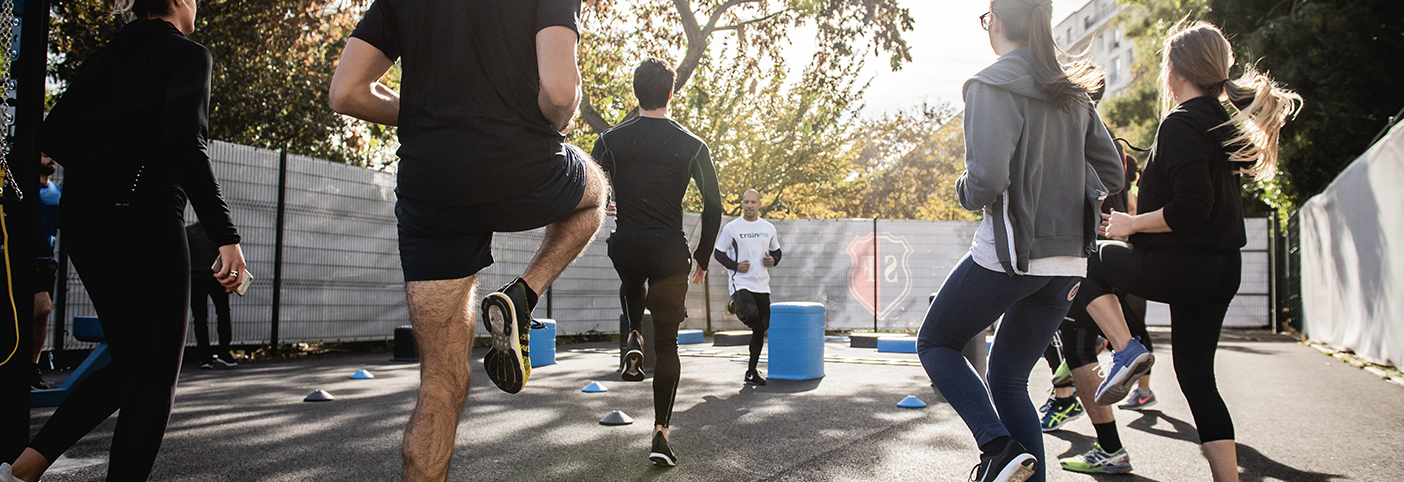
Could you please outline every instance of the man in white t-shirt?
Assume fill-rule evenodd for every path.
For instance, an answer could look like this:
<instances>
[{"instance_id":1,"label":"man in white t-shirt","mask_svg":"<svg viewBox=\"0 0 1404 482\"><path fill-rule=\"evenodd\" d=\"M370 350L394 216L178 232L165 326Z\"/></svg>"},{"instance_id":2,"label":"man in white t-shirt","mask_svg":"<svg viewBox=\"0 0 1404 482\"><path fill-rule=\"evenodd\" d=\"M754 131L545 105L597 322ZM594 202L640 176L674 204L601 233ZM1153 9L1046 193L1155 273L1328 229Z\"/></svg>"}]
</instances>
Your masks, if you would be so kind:
<instances>
[{"instance_id":1,"label":"man in white t-shirt","mask_svg":"<svg viewBox=\"0 0 1404 482\"><path fill-rule=\"evenodd\" d=\"M743 193L741 205L744 216L727 224L722 230L716 241L714 258L728 270L728 286L735 312L742 322L752 329L749 365L744 379L746 384L765 385L766 381L756 370L770 320L770 291L768 269L777 265L781 258L781 251L775 228L771 223L759 218L760 194L752 188Z\"/></svg>"}]
</instances>

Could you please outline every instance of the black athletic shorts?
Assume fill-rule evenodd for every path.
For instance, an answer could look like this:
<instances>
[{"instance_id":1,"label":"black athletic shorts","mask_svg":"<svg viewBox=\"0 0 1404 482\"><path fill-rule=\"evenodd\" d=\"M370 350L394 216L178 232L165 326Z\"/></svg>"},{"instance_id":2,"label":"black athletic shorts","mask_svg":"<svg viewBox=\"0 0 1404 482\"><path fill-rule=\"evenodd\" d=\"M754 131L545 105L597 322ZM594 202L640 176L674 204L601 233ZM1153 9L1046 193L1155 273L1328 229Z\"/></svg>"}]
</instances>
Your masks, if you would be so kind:
<instances>
[{"instance_id":1,"label":"black athletic shorts","mask_svg":"<svg viewBox=\"0 0 1404 482\"><path fill-rule=\"evenodd\" d=\"M567 154L544 184L517 197L481 205L457 206L428 206L401 198L397 202L395 208L398 225L399 250L405 281L416 281L458 279L473 275L492 264L491 241L493 232L513 232L530 230L560 221L573 212L583 198L587 175L586 162L592 162L584 152L571 145L567 145Z\"/></svg>"},{"instance_id":2,"label":"black athletic shorts","mask_svg":"<svg viewBox=\"0 0 1404 482\"><path fill-rule=\"evenodd\" d=\"M52 258L36 258L34 279L35 285L34 293L46 292L52 294L56 285L56 274L58 265L56 259Z\"/></svg>"}]
</instances>

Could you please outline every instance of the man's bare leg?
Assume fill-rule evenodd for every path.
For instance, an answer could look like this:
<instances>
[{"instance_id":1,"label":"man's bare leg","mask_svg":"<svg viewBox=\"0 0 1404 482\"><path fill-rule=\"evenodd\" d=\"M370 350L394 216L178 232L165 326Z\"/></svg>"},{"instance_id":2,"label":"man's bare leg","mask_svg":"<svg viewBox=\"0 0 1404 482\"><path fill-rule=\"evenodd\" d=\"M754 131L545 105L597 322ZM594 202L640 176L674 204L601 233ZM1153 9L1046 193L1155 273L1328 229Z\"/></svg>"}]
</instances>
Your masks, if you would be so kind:
<instances>
[{"instance_id":1,"label":"man's bare leg","mask_svg":"<svg viewBox=\"0 0 1404 482\"><path fill-rule=\"evenodd\" d=\"M1104 335L1111 343L1115 351L1123 350L1132 337L1128 327L1118 299L1114 294L1105 294L1088 303L1086 310L1096 323Z\"/></svg>"},{"instance_id":2,"label":"man's bare leg","mask_svg":"<svg viewBox=\"0 0 1404 482\"><path fill-rule=\"evenodd\" d=\"M438 482L446 479L453 450L457 426L468 395L471 371L468 363L475 327L475 322L471 306L474 299L474 276L449 280L415 281L406 283L407 302L420 356L421 380L417 403L406 427L402 448L404 463L403 480L409 482Z\"/></svg>"},{"instance_id":3,"label":"man's bare leg","mask_svg":"<svg viewBox=\"0 0 1404 482\"><path fill-rule=\"evenodd\" d=\"M583 253L602 223L607 189L604 175L596 163L586 159L586 184L583 196L575 211L567 217L546 227L543 242L522 277L529 287L538 294L543 293L560 274Z\"/></svg>"},{"instance_id":4,"label":"man's bare leg","mask_svg":"<svg viewBox=\"0 0 1404 482\"><path fill-rule=\"evenodd\" d=\"M1094 389L1077 390L1077 395L1093 424L1098 424L1114 422L1114 415L1110 406L1096 404ZM1093 363L1072 370L1075 387L1097 387L1103 382L1102 377L1097 374L1097 364Z\"/></svg>"}]
</instances>

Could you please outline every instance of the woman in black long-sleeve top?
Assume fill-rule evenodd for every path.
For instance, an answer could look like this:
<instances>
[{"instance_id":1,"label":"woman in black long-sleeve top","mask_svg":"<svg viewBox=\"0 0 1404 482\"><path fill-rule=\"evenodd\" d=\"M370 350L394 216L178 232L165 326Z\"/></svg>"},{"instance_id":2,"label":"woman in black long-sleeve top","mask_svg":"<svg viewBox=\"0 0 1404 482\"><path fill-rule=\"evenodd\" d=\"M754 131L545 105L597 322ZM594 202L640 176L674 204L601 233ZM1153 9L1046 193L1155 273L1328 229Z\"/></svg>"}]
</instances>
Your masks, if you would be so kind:
<instances>
[{"instance_id":1,"label":"woman in black long-sleeve top","mask_svg":"<svg viewBox=\"0 0 1404 482\"><path fill-rule=\"evenodd\" d=\"M186 335L190 286L184 210L188 198L224 260L217 277L227 290L236 287L244 267L238 236L212 171L206 148L208 140L208 106L212 60L208 50L185 37L194 30L195 0L117 0L118 9L128 8L132 19L108 45L87 57L77 78L44 121L40 148L67 169L62 224L71 259L93 302L111 351L112 362L79 383L13 466L14 477L34 482L62 452L115 412L121 410L111 447L107 480L146 480L151 472L170 413Z\"/></svg>"},{"instance_id":2,"label":"woman in black long-sleeve top","mask_svg":"<svg viewBox=\"0 0 1404 482\"><path fill-rule=\"evenodd\" d=\"M1215 481L1238 481L1233 425L1214 378L1214 355L1227 309L1239 287L1241 267L1240 250L1246 243L1242 209L1240 172L1269 180L1275 172L1278 131L1300 106L1301 96L1278 87L1270 78L1249 68L1239 80L1227 80L1234 59L1230 45L1216 27L1199 21L1168 36L1162 68L1162 103L1168 112L1159 128L1151 157L1139 183L1139 215L1115 212L1104 216L1103 235L1130 242L1105 242L1089 261L1088 275L1077 297L1109 338L1130 338L1112 287L1152 300L1168 303L1171 311L1173 358L1177 378L1192 412L1203 449ZM1239 113L1231 117L1219 98L1226 97Z\"/></svg>"}]
</instances>

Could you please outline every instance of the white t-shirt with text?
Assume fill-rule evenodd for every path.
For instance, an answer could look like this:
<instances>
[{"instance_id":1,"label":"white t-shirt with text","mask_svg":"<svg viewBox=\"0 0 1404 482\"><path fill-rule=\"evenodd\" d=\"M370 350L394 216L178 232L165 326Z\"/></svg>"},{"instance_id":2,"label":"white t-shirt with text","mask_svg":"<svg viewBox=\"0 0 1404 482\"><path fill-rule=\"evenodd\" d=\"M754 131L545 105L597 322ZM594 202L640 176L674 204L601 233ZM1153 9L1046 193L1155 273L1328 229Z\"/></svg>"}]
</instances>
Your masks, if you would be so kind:
<instances>
[{"instance_id":1,"label":"white t-shirt with text","mask_svg":"<svg viewBox=\"0 0 1404 482\"><path fill-rule=\"evenodd\" d=\"M753 222L747 221L743 218L738 218L724 226L716 241L715 249L723 252L731 259L737 262L750 261L749 270L745 273L728 270L728 285L730 294L742 289L755 293L770 293L768 269L763 265L764 257L771 251L780 249L775 227L765 220L759 218Z\"/></svg>"}]
</instances>

